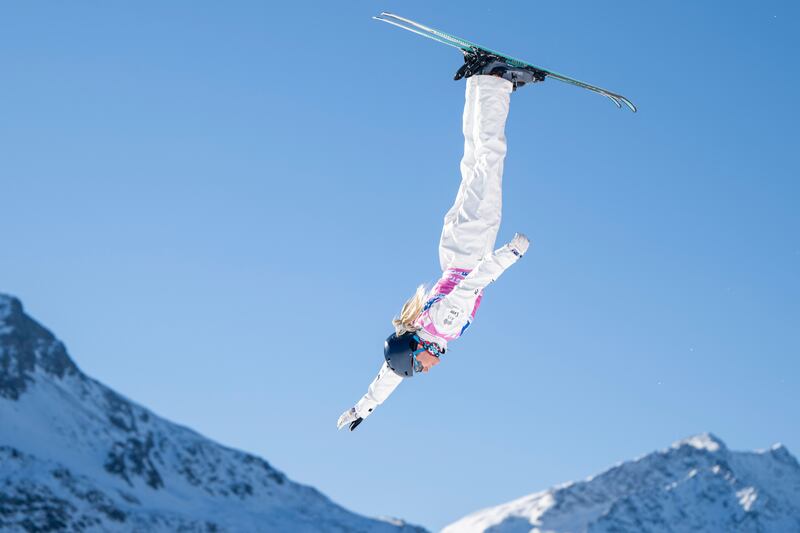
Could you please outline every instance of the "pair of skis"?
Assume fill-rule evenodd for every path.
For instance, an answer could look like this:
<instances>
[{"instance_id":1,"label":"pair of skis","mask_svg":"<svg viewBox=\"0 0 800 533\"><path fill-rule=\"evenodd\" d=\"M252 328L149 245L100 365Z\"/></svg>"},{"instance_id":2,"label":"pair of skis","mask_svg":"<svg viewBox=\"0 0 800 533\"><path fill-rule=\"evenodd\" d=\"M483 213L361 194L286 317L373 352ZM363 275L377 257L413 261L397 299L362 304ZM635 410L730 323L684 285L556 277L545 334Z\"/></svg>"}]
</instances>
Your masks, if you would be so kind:
<instances>
[{"instance_id":1,"label":"pair of skis","mask_svg":"<svg viewBox=\"0 0 800 533\"><path fill-rule=\"evenodd\" d=\"M638 111L634 104L624 96L600 87L592 85L532 64L482 46L462 38L457 37L394 14L384 12L372 18L395 26L460 50L465 54L488 54L496 56L504 61L510 66L532 70L545 78L551 78L589 90L602 95L610 99L620 108L624 105L634 112Z\"/></svg>"}]
</instances>

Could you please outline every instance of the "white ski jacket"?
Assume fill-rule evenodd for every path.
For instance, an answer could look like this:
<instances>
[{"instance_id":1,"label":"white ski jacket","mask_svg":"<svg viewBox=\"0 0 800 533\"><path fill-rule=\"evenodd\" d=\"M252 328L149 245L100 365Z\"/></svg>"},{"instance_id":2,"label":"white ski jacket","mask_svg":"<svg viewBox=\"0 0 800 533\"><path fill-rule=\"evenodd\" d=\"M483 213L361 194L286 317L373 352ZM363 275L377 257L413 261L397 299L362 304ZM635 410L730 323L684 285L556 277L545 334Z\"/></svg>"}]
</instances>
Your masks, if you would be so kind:
<instances>
[{"instance_id":1,"label":"white ski jacket","mask_svg":"<svg viewBox=\"0 0 800 533\"><path fill-rule=\"evenodd\" d=\"M498 278L504 271L522 257L529 247L527 237L518 234L512 241L481 260L472 271L452 268L446 270L441 278L430 292L428 301L416 324L420 329L417 333L424 340L435 342L446 349L448 341L458 338L469 326L474 319L483 295L483 289Z\"/></svg>"}]
</instances>

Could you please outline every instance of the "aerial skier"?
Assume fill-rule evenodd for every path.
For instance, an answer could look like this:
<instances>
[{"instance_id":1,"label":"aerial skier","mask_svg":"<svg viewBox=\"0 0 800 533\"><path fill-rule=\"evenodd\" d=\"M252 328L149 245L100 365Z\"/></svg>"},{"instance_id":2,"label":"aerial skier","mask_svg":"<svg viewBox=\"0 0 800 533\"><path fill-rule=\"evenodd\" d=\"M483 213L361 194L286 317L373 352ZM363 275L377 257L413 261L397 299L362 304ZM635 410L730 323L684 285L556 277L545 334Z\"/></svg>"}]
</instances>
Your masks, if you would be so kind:
<instances>
[{"instance_id":1,"label":"aerial skier","mask_svg":"<svg viewBox=\"0 0 800 533\"><path fill-rule=\"evenodd\" d=\"M480 54L465 54L465 62L456 75L456 79L467 78L463 119L464 153L460 166L462 180L454 203L445 216L439 247L439 258L443 275L429 292L422 285L403 306L399 315L393 321L395 331L386 339L384 349L385 361L363 397L338 418L337 429L347 426L353 430L392 394L403 379L420 372L426 373L440 362L450 342L460 337L472 322L482 299L484 289L527 252L530 243L525 235L518 232L510 242L495 250L495 243L501 220L503 164L507 148L504 130L509 110L511 92L524 85L540 81L535 73L529 69L512 67L499 58Z\"/></svg>"},{"instance_id":2,"label":"aerial skier","mask_svg":"<svg viewBox=\"0 0 800 533\"><path fill-rule=\"evenodd\" d=\"M455 202L445 216L439 249L442 277L429 292L422 285L403 306L399 316L392 320L395 330L386 340L384 346L385 361L363 397L337 420L338 429L348 426L353 430L392 394L402 380L420 372L425 373L438 364L450 341L459 338L471 323L480 304L484 289L527 252L529 241L525 235L516 233L512 241L493 251L501 219L503 162L506 153L505 126L512 92L520 87L550 78L597 93L611 100L617 107L637 111L636 106L625 96L503 54L395 14L383 12L375 19L458 49L464 54L464 62L454 79L467 78L465 107L463 116L464 154L460 164L462 179Z\"/></svg>"}]
</instances>

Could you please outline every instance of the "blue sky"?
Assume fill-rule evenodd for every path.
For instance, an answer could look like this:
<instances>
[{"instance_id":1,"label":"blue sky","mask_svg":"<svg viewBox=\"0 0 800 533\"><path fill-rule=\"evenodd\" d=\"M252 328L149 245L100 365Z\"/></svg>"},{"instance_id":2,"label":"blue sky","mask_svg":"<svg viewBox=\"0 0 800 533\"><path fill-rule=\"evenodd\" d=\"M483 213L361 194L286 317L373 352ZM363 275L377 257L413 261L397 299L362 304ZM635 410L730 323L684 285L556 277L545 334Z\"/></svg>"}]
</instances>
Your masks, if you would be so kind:
<instances>
[{"instance_id":1,"label":"blue sky","mask_svg":"<svg viewBox=\"0 0 800 533\"><path fill-rule=\"evenodd\" d=\"M793 2L430 2L391 0L272 4L261 2L21 2L0 6L0 290L21 297L29 312L59 335L82 370L161 414L229 445L260 454L294 479L317 487L336 501L363 514L397 516L436 529L474 510L589 474L695 433L711 430L736 449L763 448L779 440L800 454L800 362L800 185L798 181L798 8ZM463 83L450 81L461 60L456 51L369 19L384 8L627 95L641 108L637 115L617 109L600 96L552 81L514 93L508 132L502 243L521 230L534 242L529 254L489 289L475 323L432 374L406 383L353 435L334 431L336 416L361 396L379 366L390 319L417 284L438 278L437 245L441 221L458 187Z\"/></svg>"}]
</instances>

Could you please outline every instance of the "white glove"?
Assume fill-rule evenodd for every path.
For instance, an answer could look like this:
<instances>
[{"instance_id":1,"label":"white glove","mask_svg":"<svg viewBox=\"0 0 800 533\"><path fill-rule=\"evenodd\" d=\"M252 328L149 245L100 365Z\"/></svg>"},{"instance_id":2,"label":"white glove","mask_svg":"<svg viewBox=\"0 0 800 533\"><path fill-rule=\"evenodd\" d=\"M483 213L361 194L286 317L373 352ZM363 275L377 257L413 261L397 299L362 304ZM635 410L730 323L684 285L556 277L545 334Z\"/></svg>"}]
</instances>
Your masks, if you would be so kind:
<instances>
[{"instance_id":1,"label":"white glove","mask_svg":"<svg viewBox=\"0 0 800 533\"><path fill-rule=\"evenodd\" d=\"M507 244L508 248L518 256L521 257L526 253L530 245L529 240L525 235L520 233L516 233L512 240Z\"/></svg>"},{"instance_id":2,"label":"white glove","mask_svg":"<svg viewBox=\"0 0 800 533\"><path fill-rule=\"evenodd\" d=\"M358 417L355 407L354 407L345 411L339 418L337 422L337 429L341 430L345 426L355 421Z\"/></svg>"}]
</instances>

